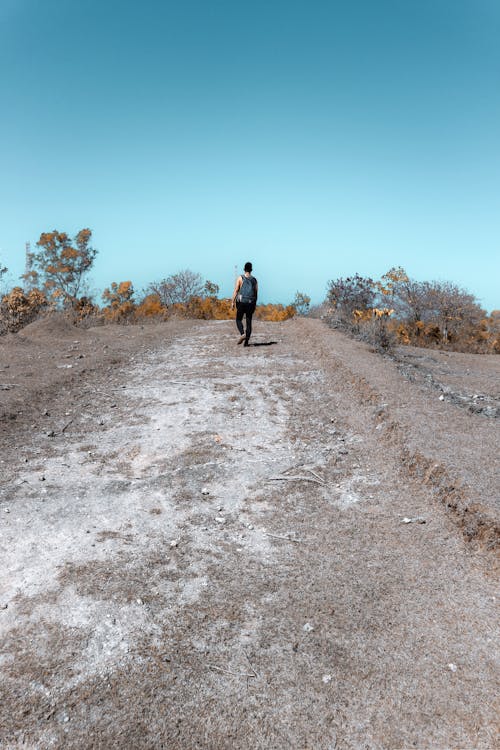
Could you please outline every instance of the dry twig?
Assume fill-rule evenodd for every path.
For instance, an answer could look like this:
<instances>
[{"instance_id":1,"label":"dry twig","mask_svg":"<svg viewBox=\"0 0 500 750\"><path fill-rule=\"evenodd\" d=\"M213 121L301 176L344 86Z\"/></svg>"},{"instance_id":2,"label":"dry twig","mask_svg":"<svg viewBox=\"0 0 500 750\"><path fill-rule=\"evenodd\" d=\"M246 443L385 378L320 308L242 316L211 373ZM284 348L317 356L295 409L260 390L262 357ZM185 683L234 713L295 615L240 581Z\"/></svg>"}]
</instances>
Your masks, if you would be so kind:
<instances>
[{"instance_id":1,"label":"dry twig","mask_svg":"<svg viewBox=\"0 0 500 750\"><path fill-rule=\"evenodd\" d=\"M324 482L319 480L315 478L302 475L298 475L294 476L287 476L271 477L266 481L303 481L312 482L317 484L324 485Z\"/></svg>"},{"instance_id":2,"label":"dry twig","mask_svg":"<svg viewBox=\"0 0 500 750\"><path fill-rule=\"evenodd\" d=\"M301 543L305 543L305 540L292 538L293 537L287 536L279 535L267 532L264 532L267 536L287 541L292 542Z\"/></svg>"},{"instance_id":3,"label":"dry twig","mask_svg":"<svg viewBox=\"0 0 500 750\"><path fill-rule=\"evenodd\" d=\"M306 469L306 471L307 471L315 477L323 484L324 484L324 480L321 476L317 474L311 469Z\"/></svg>"},{"instance_id":4,"label":"dry twig","mask_svg":"<svg viewBox=\"0 0 500 750\"><path fill-rule=\"evenodd\" d=\"M65 424L61 430L61 434L65 432L65 431L73 422L75 418L74 417Z\"/></svg>"},{"instance_id":5,"label":"dry twig","mask_svg":"<svg viewBox=\"0 0 500 750\"><path fill-rule=\"evenodd\" d=\"M249 663L250 667L252 670L256 679L258 676L258 675L254 668L252 663L248 655L244 649L243 652Z\"/></svg>"},{"instance_id":6,"label":"dry twig","mask_svg":"<svg viewBox=\"0 0 500 750\"><path fill-rule=\"evenodd\" d=\"M254 674L240 672L236 672L218 667L214 665L208 665L209 669L223 673L228 674L235 676L242 677L248 677L248 678L257 676L254 670Z\"/></svg>"}]
</instances>

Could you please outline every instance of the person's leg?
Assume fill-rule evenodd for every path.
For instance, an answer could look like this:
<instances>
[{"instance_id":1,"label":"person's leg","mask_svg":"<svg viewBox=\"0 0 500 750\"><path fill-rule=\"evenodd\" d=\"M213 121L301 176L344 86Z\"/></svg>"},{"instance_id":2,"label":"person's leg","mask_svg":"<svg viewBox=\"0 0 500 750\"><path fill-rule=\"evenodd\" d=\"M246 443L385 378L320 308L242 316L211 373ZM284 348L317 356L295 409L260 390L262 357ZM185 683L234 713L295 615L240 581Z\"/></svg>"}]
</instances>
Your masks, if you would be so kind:
<instances>
[{"instance_id":1,"label":"person's leg","mask_svg":"<svg viewBox=\"0 0 500 750\"><path fill-rule=\"evenodd\" d=\"M245 335L242 321L244 312L243 306L240 303L237 307L236 318L236 323L238 330L240 334L240 337L237 343L240 344L244 341Z\"/></svg>"},{"instance_id":2,"label":"person's leg","mask_svg":"<svg viewBox=\"0 0 500 750\"><path fill-rule=\"evenodd\" d=\"M244 312L243 307L241 304L237 305L236 312L236 325L240 335L244 335L244 330L242 321Z\"/></svg>"},{"instance_id":3,"label":"person's leg","mask_svg":"<svg viewBox=\"0 0 500 750\"><path fill-rule=\"evenodd\" d=\"M245 345L248 346L249 341L252 331L252 318L254 310L253 306L249 305L246 311L246 326Z\"/></svg>"}]
</instances>

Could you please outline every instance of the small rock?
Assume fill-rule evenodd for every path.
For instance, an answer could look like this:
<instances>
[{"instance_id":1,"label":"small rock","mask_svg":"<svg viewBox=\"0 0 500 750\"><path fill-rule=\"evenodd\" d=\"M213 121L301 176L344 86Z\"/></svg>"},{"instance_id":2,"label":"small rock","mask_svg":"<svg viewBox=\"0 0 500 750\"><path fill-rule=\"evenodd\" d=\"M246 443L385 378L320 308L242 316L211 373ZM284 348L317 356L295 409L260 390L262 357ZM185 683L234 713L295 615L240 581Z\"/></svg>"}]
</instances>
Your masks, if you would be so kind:
<instances>
[{"instance_id":1,"label":"small rock","mask_svg":"<svg viewBox=\"0 0 500 750\"><path fill-rule=\"evenodd\" d=\"M447 665L449 670L454 673L455 672L457 671L457 666L455 664L451 663Z\"/></svg>"},{"instance_id":2,"label":"small rock","mask_svg":"<svg viewBox=\"0 0 500 750\"><path fill-rule=\"evenodd\" d=\"M325 674L324 676L323 674L322 681L325 685L326 684L330 683L332 680L332 676L329 674Z\"/></svg>"},{"instance_id":3,"label":"small rock","mask_svg":"<svg viewBox=\"0 0 500 750\"><path fill-rule=\"evenodd\" d=\"M439 398L440 401L444 401L445 398L444 395L440 395Z\"/></svg>"},{"instance_id":4,"label":"small rock","mask_svg":"<svg viewBox=\"0 0 500 750\"><path fill-rule=\"evenodd\" d=\"M306 632L310 632L314 631L314 627L309 623L306 623L303 627L303 631Z\"/></svg>"},{"instance_id":5,"label":"small rock","mask_svg":"<svg viewBox=\"0 0 500 750\"><path fill-rule=\"evenodd\" d=\"M408 524L410 523L414 523L425 524L427 520L423 517L419 516L420 517L415 517L411 518L405 517L402 519L402 523Z\"/></svg>"},{"instance_id":6,"label":"small rock","mask_svg":"<svg viewBox=\"0 0 500 750\"><path fill-rule=\"evenodd\" d=\"M5 508L4 511L4 512L8 514L9 512L10 514L10 510L9 508Z\"/></svg>"},{"instance_id":7,"label":"small rock","mask_svg":"<svg viewBox=\"0 0 500 750\"><path fill-rule=\"evenodd\" d=\"M178 547L179 541L180 540L172 540L170 543L170 547L173 548Z\"/></svg>"},{"instance_id":8,"label":"small rock","mask_svg":"<svg viewBox=\"0 0 500 750\"><path fill-rule=\"evenodd\" d=\"M56 434L54 430L52 430L48 432L47 431L46 436L50 438L55 437Z\"/></svg>"},{"instance_id":9,"label":"small rock","mask_svg":"<svg viewBox=\"0 0 500 750\"><path fill-rule=\"evenodd\" d=\"M39 481L43 482L44 480L45 482L45 475L44 477L43 475L39 477Z\"/></svg>"},{"instance_id":10,"label":"small rock","mask_svg":"<svg viewBox=\"0 0 500 750\"><path fill-rule=\"evenodd\" d=\"M254 530L254 528L253 524L248 524L247 527L250 530Z\"/></svg>"},{"instance_id":11,"label":"small rock","mask_svg":"<svg viewBox=\"0 0 500 750\"><path fill-rule=\"evenodd\" d=\"M215 519L217 523L224 524L226 523L226 518L224 517L216 517Z\"/></svg>"},{"instance_id":12,"label":"small rock","mask_svg":"<svg viewBox=\"0 0 500 750\"><path fill-rule=\"evenodd\" d=\"M0 609L6 609L8 608L8 604L2 604L1 606L0 604Z\"/></svg>"},{"instance_id":13,"label":"small rock","mask_svg":"<svg viewBox=\"0 0 500 750\"><path fill-rule=\"evenodd\" d=\"M210 494L210 490L209 492L208 488L205 487L201 489L201 494L204 495L208 495Z\"/></svg>"},{"instance_id":14,"label":"small rock","mask_svg":"<svg viewBox=\"0 0 500 750\"><path fill-rule=\"evenodd\" d=\"M143 600L140 598L138 598L137 597L136 602L138 605L142 605L143 604Z\"/></svg>"}]
</instances>

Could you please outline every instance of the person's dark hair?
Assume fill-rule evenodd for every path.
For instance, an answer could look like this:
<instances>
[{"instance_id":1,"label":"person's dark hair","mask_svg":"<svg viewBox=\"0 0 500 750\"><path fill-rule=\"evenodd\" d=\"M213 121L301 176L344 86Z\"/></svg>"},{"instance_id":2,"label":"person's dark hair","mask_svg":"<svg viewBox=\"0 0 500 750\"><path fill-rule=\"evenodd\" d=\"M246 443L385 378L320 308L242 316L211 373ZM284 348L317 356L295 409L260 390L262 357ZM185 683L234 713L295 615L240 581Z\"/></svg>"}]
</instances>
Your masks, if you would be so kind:
<instances>
[{"instance_id":1,"label":"person's dark hair","mask_svg":"<svg viewBox=\"0 0 500 750\"><path fill-rule=\"evenodd\" d=\"M251 262L247 262L246 264L245 262L244 270L245 272L249 272L251 273L253 269L252 263Z\"/></svg>"}]
</instances>

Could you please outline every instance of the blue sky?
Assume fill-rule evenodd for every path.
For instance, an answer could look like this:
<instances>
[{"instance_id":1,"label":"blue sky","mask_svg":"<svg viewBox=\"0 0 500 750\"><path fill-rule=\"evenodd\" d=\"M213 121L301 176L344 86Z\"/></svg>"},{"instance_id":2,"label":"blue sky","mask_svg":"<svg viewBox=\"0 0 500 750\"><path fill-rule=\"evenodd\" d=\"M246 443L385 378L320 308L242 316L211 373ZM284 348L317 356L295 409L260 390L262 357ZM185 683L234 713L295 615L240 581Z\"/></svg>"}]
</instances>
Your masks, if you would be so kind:
<instances>
[{"instance_id":1,"label":"blue sky","mask_svg":"<svg viewBox=\"0 0 500 750\"><path fill-rule=\"evenodd\" d=\"M137 288L187 267L218 283L226 296L232 291L234 267L252 259L263 301L290 302L298 289L321 302L329 279L356 273L378 277L395 264L417 279L449 279L473 292L487 309L500 308L500 4L495 0L371 0L319 1L153 0L0 0L0 255L14 282L23 269L25 241L35 244L41 232L57 229L71 234L90 226L99 255L91 279L96 291L113 281L132 280Z\"/></svg>"}]
</instances>

